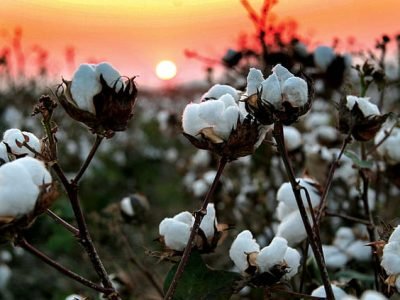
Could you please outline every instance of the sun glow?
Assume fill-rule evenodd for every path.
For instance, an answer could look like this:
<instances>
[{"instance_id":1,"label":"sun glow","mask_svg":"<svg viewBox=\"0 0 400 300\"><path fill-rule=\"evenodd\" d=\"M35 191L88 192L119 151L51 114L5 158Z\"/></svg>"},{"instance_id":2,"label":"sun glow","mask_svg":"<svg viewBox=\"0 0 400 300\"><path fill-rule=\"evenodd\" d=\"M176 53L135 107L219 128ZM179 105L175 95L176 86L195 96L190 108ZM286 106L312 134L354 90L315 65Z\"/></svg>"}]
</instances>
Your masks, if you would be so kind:
<instances>
[{"instance_id":1,"label":"sun glow","mask_svg":"<svg viewBox=\"0 0 400 300\"><path fill-rule=\"evenodd\" d=\"M169 60L163 60L158 63L156 67L156 73L157 77L163 80L167 80L171 79L175 77L177 73L177 68L174 62L173 62Z\"/></svg>"}]
</instances>

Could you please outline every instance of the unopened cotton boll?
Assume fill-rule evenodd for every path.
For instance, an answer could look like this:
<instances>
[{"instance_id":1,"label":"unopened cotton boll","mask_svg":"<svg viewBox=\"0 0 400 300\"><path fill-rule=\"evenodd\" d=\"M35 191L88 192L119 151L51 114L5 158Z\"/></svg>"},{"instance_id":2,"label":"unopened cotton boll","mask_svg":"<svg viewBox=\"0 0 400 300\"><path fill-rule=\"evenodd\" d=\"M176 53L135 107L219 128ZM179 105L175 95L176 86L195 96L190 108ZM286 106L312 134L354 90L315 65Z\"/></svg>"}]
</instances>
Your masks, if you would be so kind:
<instances>
[{"instance_id":1,"label":"unopened cotton boll","mask_svg":"<svg viewBox=\"0 0 400 300\"><path fill-rule=\"evenodd\" d=\"M323 250L323 253L325 262L328 268L340 268L344 267L347 263L349 258L346 254L335 246L328 245L324 245L322 246Z\"/></svg>"},{"instance_id":2,"label":"unopened cotton boll","mask_svg":"<svg viewBox=\"0 0 400 300\"><path fill-rule=\"evenodd\" d=\"M335 54L332 48L327 46L320 46L315 49L314 54L314 62L316 66L320 69L325 72L330 64L331 64L335 57Z\"/></svg>"},{"instance_id":3,"label":"unopened cotton boll","mask_svg":"<svg viewBox=\"0 0 400 300\"><path fill-rule=\"evenodd\" d=\"M347 296L348 296L346 292L340 288L332 284L331 285L335 299L337 300L341 300ZM311 293L311 296L317 297L326 298L326 292L324 286L320 286Z\"/></svg>"},{"instance_id":4,"label":"unopened cotton boll","mask_svg":"<svg viewBox=\"0 0 400 300\"><path fill-rule=\"evenodd\" d=\"M287 79L284 83L282 88L282 92L284 97L283 99L284 101L288 101L293 107L299 107L305 105L308 101L308 87L306 82L304 79L297 77L292 77Z\"/></svg>"},{"instance_id":5,"label":"unopened cotton boll","mask_svg":"<svg viewBox=\"0 0 400 300\"><path fill-rule=\"evenodd\" d=\"M378 107L374 104L370 102L370 98L368 97L358 97L350 95L349 94L346 98L346 104L347 108L351 111L356 103L363 114L365 118L373 115L380 115L380 112Z\"/></svg>"},{"instance_id":6,"label":"unopened cotton boll","mask_svg":"<svg viewBox=\"0 0 400 300\"><path fill-rule=\"evenodd\" d=\"M384 246L382 258L381 265L385 270L388 275L395 275L400 274L400 242L395 241L389 243Z\"/></svg>"},{"instance_id":7,"label":"unopened cotton boll","mask_svg":"<svg viewBox=\"0 0 400 300\"><path fill-rule=\"evenodd\" d=\"M217 222L215 209L214 204L210 203L212 204L208 204L207 209L207 213L202 220L201 225L200 223L200 228L204 233L207 239L210 239L214 237L215 233L215 229Z\"/></svg>"},{"instance_id":8,"label":"unopened cotton boll","mask_svg":"<svg viewBox=\"0 0 400 300\"><path fill-rule=\"evenodd\" d=\"M23 157L25 158L21 158L14 161L15 164L18 164L25 168L31 176L33 183L37 185L38 186L40 186L44 184L49 184L52 182L52 178L50 174L46 168L43 162L31 157Z\"/></svg>"},{"instance_id":9,"label":"unopened cotton boll","mask_svg":"<svg viewBox=\"0 0 400 300\"><path fill-rule=\"evenodd\" d=\"M215 84L215 85L210 88L201 98L201 101L214 100L218 99L222 96L226 94L228 94L233 97L234 100L238 101L239 99L239 95L237 90L232 87L228 85Z\"/></svg>"},{"instance_id":10,"label":"unopened cotton boll","mask_svg":"<svg viewBox=\"0 0 400 300\"><path fill-rule=\"evenodd\" d=\"M14 161L3 165L0 168L0 216L12 216L14 217L28 213L34 209L39 193L39 188L32 180L31 176L25 168Z\"/></svg>"},{"instance_id":11,"label":"unopened cotton boll","mask_svg":"<svg viewBox=\"0 0 400 300\"><path fill-rule=\"evenodd\" d=\"M300 264L301 256L299 252L295 249L290 247L287 247L284 257L284 261L286 262L288 271L284 276L284 279L289 280L294 276L297 274Z\"/></svg>"},{"instance_id":12,"label":"unopened cotton boll","mask_svg":"<svg viewBox=\"0 0 400 300\"><path fill-rule=\"evenodd\" d=\"M255 240L252 235L250 231L246 230L240 233L233 242L229 251L229 255L232 260L237 268L243 273L249 266L247 257L249 253L259 252L260 247Z\"/></svg>"},{"instance_id":13,"label":"unopened cotton boll","mask_svg":"<svg viewBox=\"0 0 400 300\"><path fill-rule=\"evenodd\" d=\"M264 79L263 75L261 71L255 68L250 68L247 78L247 86L246 93L249 97L250 96L254 94L257 94L259 87L264 80Z\"/></svg>"},{"instance_id":14,"label":"unopened cotton boll","mask_svg":"<svg viewBox=\"0 0 400 300\"><path fill-rule=\"evenodd\" d=\"M256 258L256 263L259 268L260 272L266 272L276 265L282 263L287 249L287 242L284 238L280 237L275 237L269 245L260 250L260 251Z\"/></svg>"}]
</instances>

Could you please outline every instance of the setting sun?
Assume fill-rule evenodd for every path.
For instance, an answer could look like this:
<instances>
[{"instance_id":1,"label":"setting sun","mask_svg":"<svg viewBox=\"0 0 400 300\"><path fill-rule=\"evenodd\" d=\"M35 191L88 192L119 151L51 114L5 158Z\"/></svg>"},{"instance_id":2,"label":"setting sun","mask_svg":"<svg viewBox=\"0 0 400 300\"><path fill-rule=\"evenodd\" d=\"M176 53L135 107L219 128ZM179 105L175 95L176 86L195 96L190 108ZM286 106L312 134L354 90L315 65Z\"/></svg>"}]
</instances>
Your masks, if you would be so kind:
<instances>
[{"instance_id":1,"label":"setting sun","mask_svg":"<svg viewBox=\"0 0 400 300\"><path fill-rule=\"evenodd\" d=\"M163 80L167 80L171 79L175 77L177 72L177 68L174 62L173 62L169 60L163 60L158 63L156 67L156 73L157 77Z\"/></svg>"}]
</instances>

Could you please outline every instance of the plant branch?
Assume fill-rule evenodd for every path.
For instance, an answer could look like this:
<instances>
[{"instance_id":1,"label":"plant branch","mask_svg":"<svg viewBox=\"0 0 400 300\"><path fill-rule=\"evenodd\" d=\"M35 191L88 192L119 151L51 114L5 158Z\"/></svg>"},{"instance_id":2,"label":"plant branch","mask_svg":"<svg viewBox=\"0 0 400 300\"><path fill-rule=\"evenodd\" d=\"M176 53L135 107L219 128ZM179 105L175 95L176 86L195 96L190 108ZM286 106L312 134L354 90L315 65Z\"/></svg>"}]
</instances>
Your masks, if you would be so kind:
<instances>
[{"instance_id":1,"label":"plant branch","mask_svg":"<svg viewBox=\"0 0 400 300\"><path fill-rule=\"evenodd\" d=\"M329 277L324 259L323 254L321 250L322 246L319 242L320 241L319 237L316 237L317 233L313 229L310 223L306 209L305 209L301 195L301 190L297 181L289 159L286 147L285 148L283 126L281 122L275 121L273 133L277 144L278 150L285 166L287 175L289 179L299 210L308 238L309 242L314 254L315 259L319 269L326 293L327 298L328 300L335 299L330 282Z\"/></svg>"},{"instance_id":2,"label":"plant branch","mask_svg":"<svg viewBox=\"0 0 400 300\"><path fill-rule=\"evenodd\" d=\"M339 213L330 211L325 211L326 216L334 217L338 217L346 220L351 221L369 226L370 224L371 223L367 220L366 220L351 216Z\"/></svg>"},{"instance_id":3,"label":"plant branch","mask_svg":"<svg viewBox=\"0 0 400 300\"><path fill-rule=\"evenodd\" d=\"M70 224L55 213L49 209L47 209L46 212L50 217L58 223L60 224L73 234L75 236L79 236L79 230Z\"/></svg>"},{"instance_id":4,"label":"plant branch","mask_svg":"<svg viewBox=\"0 0 400 300\"><path fill-rule=\"evenodd\" d=\"M218 169L212 184L205 197L202 204L201 209L195 212L195 219L188 242L187 243L175 274L164 298L166 300L172 300L179 281L183 273L189 259L192 249L194 241L199 229L202 219L206 215L207 211L207 206L212 196L219 181L221 175L228 161L226 157L221 157L219 161Z\"/></svg>"},{"instance_id":5,"label":"plant branch","mask_svg":"<svg viewBox=\"0 0 400 300\"><path fill-rule=\"evenodd\" d=\"M109 294L114 291L112 289L106 288L99 285L90 281L79 275L66 268L57 262L52 259L42 252L29 243L26 239L22 238L17 241L16 245L24 249L55 269L64 275L90 288L102 293Z\"/></svg>"},{"instance_id":6,"label":"plant branch","mask_svg":"<svg viewBox=\"0 0 400 300\"><path fill-rule=\"evenodd\" d=\"M97 135L96 136L95 142L92 147L92 148L85 161L78 172L74 179L73 178L72 183L77 184L83 175L93 158L101 143L104 138L104 137Z\"/></svg>"}]
</instances>

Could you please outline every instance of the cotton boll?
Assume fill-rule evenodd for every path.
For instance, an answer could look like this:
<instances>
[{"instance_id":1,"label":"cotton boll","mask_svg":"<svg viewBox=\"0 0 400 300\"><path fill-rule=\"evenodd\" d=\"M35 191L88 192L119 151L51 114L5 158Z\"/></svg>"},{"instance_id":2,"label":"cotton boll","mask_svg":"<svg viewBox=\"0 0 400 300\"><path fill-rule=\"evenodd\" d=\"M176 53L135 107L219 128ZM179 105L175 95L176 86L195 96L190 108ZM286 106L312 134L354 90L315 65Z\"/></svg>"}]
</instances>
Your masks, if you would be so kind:
<instances>
[{"instance_id":1,"label":"cotton boll","mask_svg":"<svg viewBox=\"0 0 400 300\"><path fill-rule=\"evenodd\" d=\"M282 221L278 226L277 230L276 235L277 236L285 238L290 246L294 245L304 240L307 236L307 234L303 224L301 216L299 211L294 211L285 218Z\"/></svg>"},{"instance_id":2,"label":"cotton boll","mask_svg":"<svg viewBox=\"0 0 400 300\"><path fill-rule=\"evenodd\" d=\"M328 268L340 268L344 267L347 263L348 261L348 257L345 253L340 250L335 246L327 245L322 245L325 262Z\"/></svg>"},{"instance_id":3,"label":"cotton boll","mask_svg":"<svg viewBox=\"0 0 400 300\"><path fill-rule=\"evenodd\" d=\"M398 225L394 230L390 236L388 241L389 243L394 242L400 242L400 225Z\"/></svg>"},{"instance_id":4,"label":"cotton boll","mask_svg":"<svg viewBox=\"0 0 400 300\"><path fill-rule=\"evenodd\" d=\"M0 142L0 165L3 162L9 162L8 153L6 145L2 142Z\"/></svg>"},{"instance_id":5,"label":"cotton boll","mask_svg":"<svg viewBox=\"0 0 400 300\"><path fill-rule=\"evenodd\" d=\"M25 138L21 131L18 129L12 128L14 129L9 129L3 133L3 143L7 144L9 147L12 153L16 155L21 155L26 154L30 152L26 147L17 145L17 143L21 143L25 142Z\"/></svg>"},{"instance_id":6,"label":"cotton boll","mask_svg":"<svg viewBox=\"0 0 400 300\"><path fill-rule=\"evenodd\" d=\"M302 144L303 143L301 134L300 133L295 127L289 126L284 126L284 134L285 144L286 146L288 151L292 151L298 149Z\"/></svg>"},{"instance_id":7,"label":"cotton boll","mask_svg":"<svg viewBox=\"0 0 400 300\"><path fill-rule=\"evenodd\" d=\"M272 72L278 77L281 89L283 86L285 81L292 77L294 77L295 76L284 67L280 64L278 64L272 68Z\"/></svg>"},{"instance_id":8,"label":"cotton boll","mask_svg":"<svg viewBox=\"0 0 400 300\"><path fill-rule=\"evenodd\" d=\"M208 185L211 185L214 180L215 177L217 173L215 170L210 170L203 174L203 178Z\"/></svg>"},{"instance_id":9,"label":"cotton boll","mask_svg":"<svg viewBox=\"0 0 400 300\"><path fill-rule=\"evenodd\" d=\"M187 224L171 218L166 218L160 223L159 228L159 232L164 238L164 242L167 247L174 250L181 251L185 248L190 235L190 226Z\"/></svg>"},{"instance_id":10,"label":"cotton boll","mask_svg":"<svg viewBox=\"0 0 400 300\"><path fill-rule=\"evenodd\" d=\"M293 208L288 206L283 202L279 202L277 207L276 210L276 215L278 220L281 221L287 216L291 213L297 210Z\"/></svg>"},{"instance_id":11,"label":"cotton boll","mask_svg":"<svg viewBox=\"0 0 400 300\"><path fill-rule=\"evenodd\" d=\"M71 94L73 99L76 103L79 108L90 112L95 114L95 108L93 102L93 96L101 92L102 87L98 79L94 65L86 64L81 64L76 72L74 73L71 85Z\"/></svg>"},{"instance_id":12,"label":"cotton boll","mask_svg":"<svg viewBox=\"0 0 400 300\"><path fill-rule=\"evenodd\" d=\"M376 291L372 290L368 290L363 293L360 299L361 300L386 300L389 298L387 298L382 294Z\"/></svg>"},{"instance_id":13,"label":"cotton boll","mask_svg":"<svg viewBox=\"0 0 400 300\"><path fill-rule=\"evenodd\" d=\"M342 289L332 284L331 285L335 299L337 300L341 300L347 296L348 296ZM311 296L317 297L326 298L326 294L324 286L320 286L311 293Z\"/></svg>"},{"instance_id":14,"label":"cotton boll","mask_svg":"<svg viewBox=\"0 0 400 300\"><path fill-rule=\"evenodd\" d=\"M381 262L381 265L385 270L388 275L396 275L400 273L400 242L395 241L387 244L385 246L383 250L383 254Z\"/></svg>"},{"instance_id":15,"label":"cotton boll","mask_svg":"<svg viewBox=\"0 0 400 300\"><path fill-rule=\"evenodd\" d=\"M264 103L266 102L272 104L275 108L279 109L281 107L282 97L281 89L280 85L279 80L276 74L271 74L268 78L261 83L262 92L261 94L261 98Z\"/></svg>"},{"instance_id":16,"label":"cotton boll","mask_svg":"<svg viewBox=\"0 0 400 300\"><path fill-rule=\"evenodd\" d=\"M230 106L223 112L221 118L214 128L214 132L220 137L226 141L229 137L233 129L235 129L238 121L239 119L239 110L237 106Z\"/></svg>"},{"instance_id":17,"label":"cotton boll","mask_svg":"<svg viewBox=\"0 0 400 300\"><path fill-rule=\"evenodd\" d=\"M208 190L209 187L203 179L199 179L194 182L193 183L191 188L192 188L193 193L196 197L200 197L205 195Z\"/></svg>"},{"instance_id":18,"label":"cotton boll","mask_svg":"<svg viewBox=\"0 0 400 300\"><path fill-rule=\"evenodd\" d=\"M210 126L208 123L199 117L199 104L191 103L185 107L182 118L182 123L183 131L188 134L193 136L197 136L202 129Z\"/></svg>"},{"instance_id":19,"label":"cotton boll","mask_svg":"<svg viewBox=\"0 0 400 300\"><path fill-rule=\"evenodd\" d=\"M309 130L313 130L318 127L324 125L329 125L331 122L331 114L326 112L310 112L306 117L304 122L305 127Z\"/></svg>"},{"instance_id":20,"label":"cotton boll","mask_svg":"<svg viewBox=\"0 0 400 300\"><path fill-rule=\"evenodd\" d=\"M264 79L263 75L261 71L255 68L250 68L247 78L247 88L246 93L249 97L250 96L254 94L257 94L259 87L264 80Z\"/></svg>"},{"instance_id":21,"label":"cotton boll","mask_svg":"<svg viewBox=\"0 0 400 300\"><path fill-rule=\"evenodd\" d=\"M284 83L282 89L283 96L283 100L286 101L290 102L291 105L295 107L300 107L305 105L308 101L308 87L306 81L301 78L297 77L289 77Z\"/></svg>"},{"instance_id":22,"label":"cotton boll","mask_svg":"<svg viewBox=\"0 0 400 300\"><path fill-rule=\"evenodd\" d=\"M365 241L360 240L356 240L350 244L346 250L346 253L351 257L357 261L361 261L361 262L365 261L369 261L371 258L371 247L367 246Z\"/></svg>"},{"instance_id":23,"label":"cotton boll","mask_svg":"<svg viewBox=\"0 0 400 300\"><path fill-rule=\"evenodd\" d=\"M201 101L205 101L214 99L215 100L226 94L228 94L233 97L234 100L238 101L239 99L239 95L237 90L232 87L228 85L215 84L215 85L210 88L201 98Z\"/></svg>"},{"instance_id":24,"label":"cotton boll","mask_svg":"<svg viewBox=\"0 0 400 300\"><path fill-rule=\"evenodd\" d=\"M224 102L223 102L219 100L214 100L216 101L209 101L203 102L198 105L198 116L209 124L211 125L215 125L216 124L221 120L222 114L224 112L225 106Z\"/></svg>"},{"instance_id":25,"label":"cotton boll","mask_svg":"<svg viewBox=\"0 0 400 300\"><path fill-rule=\"evenodd\" d=\"M0 266L0 291L4 289L8 283L10 279L11 275L11 270L7 265L3 264L1 265Z\"/></svg>"},{"instance_id":26,"label":"cotton boll","mask_svg":"<svg viewBox=\"0 0 400 300\"><path fill-rule=\"evenodd\" d=\"M335 238L333 242L333 246L334 245L340 249L343 250L347 248L351 242L353 242L355 238L352 229L348 227L340 227L336 233Z\"/></svg>"},{"instance_id":27,"label":"cotton boll","mask_svg":"<svg viewBox=\"0 0 400 300\"><path fill-rule=\"evenodd\" d=\"M225 108L228 108L230 106L237 106L237 103L236 103L234 98L230 94L226 94L222 96L218 99L218 100L223 102L225 106Z\"/></svg>"},{"instance_id":28,"label":"cotton boll","mask_svg":"<svg viewBox=\"0 0 400 300\"><path fill-rule=\"evenodd\" d=\"M286 251L284 256L284 260L286 263L288 267L287 269L288 271L289 272L284 275L284 279L289 280L294 276L297 274L300 264L301 256L299 252L295 249L290 247L288 247Z\"/></svg>"},{"instance_id":29,"label":"cotton boll","mask_svg":"<svg viewBox=\"0 0 400 300\"><path fill-rule=\"evenodd\" d=\"M269 246L263 248L259 253L256 258L256 263L259 268L260 272L266 272L270 270L274 266L278 264L282 263L288 246L287 245L288 242L282 237L275 237L271 242Z\"/></svg>"},{"instance_id":30,"label":"cotton boll","mask_svg":"<svg viewBox=\"0 0 400 300\"><path fill-rule=\"evenodd\" d=\"M82 300L87 299L81 296L76 294L73 294L68 296L64 299L67 300Z\"/></svg>"},{"instance_id":31,"label":"cotton boll","mask_svg":"<svg viewBox=\"0 0 400 300\"><path fill-rule=\"evenodd\" d=\"M106 62L104 62L97 65L96 64L95 71L99 80L101 74L109 87L113 87L116 82L116 91L119 91L124 85L123 81L121 80L121 76L119 72L110 64Z\"/></svg>"},{"instance_id":32,"label":"cotton boll","mask_svg":"<svg viewBox=\"0 0 400 300\"><path fill-rule=\"evenodd\" d=\"M216 217L216 213L215 209L214 204L208 204L207 209L207 213L202 220L201 224L200 225L201 230L202 230L207 238L208 239L213 238L215 233L215 229L217 222Z\"/></svg>"},{"instance_id":33,"label":"cotton boll","mask_svg":"<svg viewBox=\"0 0 400 300\"><path fill-rule=\"evenodd\" d=\"M247 258L247 255L254 252L259 252L260 247L254 239L250 231L246 230L240 233L233 242L229 251L229 255L232 260L237 268L243 273L249 266Z\"/></svg>"},{"instance_id":34,"label":"cotton boll","mask_svg":"<svg viewBox=\"0 0 400 300\"><path fill-rule=\"evenodd\" d=\"M41 151L41 143L39 139L32 133L30 132L22 131L22 133L27 140L27 144L34 150L38 153L42 152ZM27 151L28 155L32 156L36 155L35 154L25 147L26 151Z\"/></svg>"},{"instance_id":35,"label":"cotton boll","mask_svg":"<svg viewBox=\"0 0 400 300\"><path fill-rule=\"evenodd\" d=\"M133 217L135 214L134 208L133 208L130 197L124 197L120 202L120 207L122 212L126 215L130 217Z\"/></svg>"},{"instance_id":36,"label":"cotton boll","mask_svg":"<svg viewBox=\"0 0 400 300\"><path fill-rule=\"evenodd\" d=\"M25 168L27 170L31 177L34 184L40 186L44 184L49 184L52 182L52 178L50 174L46 168L43 162L31 157L23 157L25 158L21 158L14 161L14 164L18 164Z\"/></svg>"},{"instance_id":37,"label":"cotton boll","mask_svg":"<svg viewBox=\"0 0 400 300\"><path fill-rule=\"evenodd\" d=\"M368 97L358 97L350 95L349 94L346 98L346 105L349 110L352 110L356 102L358 106L362 113L363 113L364 117L367 117L373 115L380 115L380 112L377 106L369 101L371 99Z\"/></svg>"},{"instance_id":38,"label":"cotton boll","mask_svg":"<svg viewBox=\"0 0 400 300\"><path fill-rule=\"evenodd\" d=\"M296 200L290 183L287 182L282 184L277 193L277 200L285 203L289 207L294 209L298 208ZM319 194L316 188L311 184L314 184L314 181L308 179L306 180L301 178L297 178L296 181L299 182L300 186L304 187L308 191L309 197L310 195L311 204L313 208L319 205L321 199ZM304 205L307 209L309 207L305 191L301 189L301 195Z\"/></svg>"},{"instance_id":39,"label":"cotton boll","mask_svg":"<svg viewBox=\"0 0 400 300\"><path fill-rule=\"evenodd\" d=\"M209 152L205 150L197 150L196 154L191 158L191 164L195 167L204 167L208 166L211 160L211 158Z\"/></svg>"},{"instance_id":40,"label":"cotton boll","mask_svg":"<svg viewBox=\"0 0 400 300\"><path fill-rule=\"evenodd\" d=\"M332 48L327 46L320 46L315 49L314 54L314 62L316 66L320 69L325 72L330 64L331 64L335 57L335 54Z\"/></svg>"},{"instance_id":41,"label":"cotton boll","mask_svg":"<svg viewBox=\"0 0 400 300\"><path fill-rule=\"evenodd\" d=\"M173 219L180 222L184 223L190 226L192 226L194 222L194 218L192 214L190 212L186 211L184 211L174 216Z\"/></svg>"},{"instance_id":42,"label":"cotton boll","mask_svg":"<svg viewBox=\"0 0 400 300\"><path fill-rule=\"evenodd\" d=\"M39 193L39 188L33 182L31 176L26 169L22 166L13 162L4 164L0 168L0 216L17 216L28 213L34 209Z\"/></svg>"}]
</instances>

